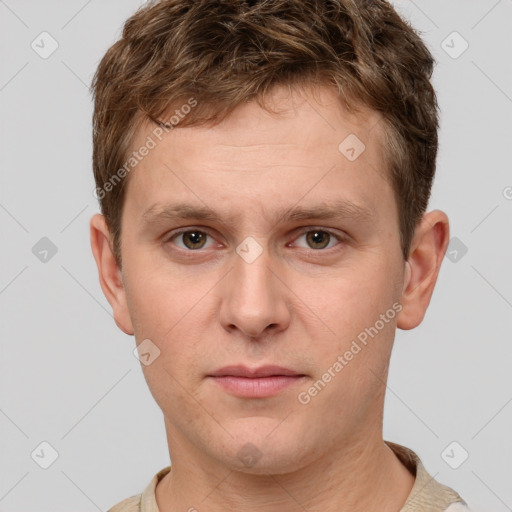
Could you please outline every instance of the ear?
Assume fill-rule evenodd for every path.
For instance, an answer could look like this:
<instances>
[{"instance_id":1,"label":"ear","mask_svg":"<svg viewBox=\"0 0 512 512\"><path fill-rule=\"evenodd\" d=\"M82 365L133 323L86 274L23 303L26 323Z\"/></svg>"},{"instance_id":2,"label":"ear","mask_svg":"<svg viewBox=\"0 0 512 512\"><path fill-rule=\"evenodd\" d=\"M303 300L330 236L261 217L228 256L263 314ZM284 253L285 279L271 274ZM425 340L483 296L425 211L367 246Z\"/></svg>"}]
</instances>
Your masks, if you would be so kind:
<instances>
[{"instance_id":1,"label":"ear","mask_svg":"<svg viewBox=\"0 0 512 512\"><path fill-rule=\"evenodd\" d=\"M415 231L410 250L409 257L405 264L404 283L401 302L402 309L397 317L397 327L406 330L415 328L422 322L433 293L439 272L449 241L449 220L445 213L438 210L424 214Z\"/></svg>"},{"instance_id":2,"label":"ear","mask_svg":"<svg viewBox=\"0 0 512 512\"><path fill-rule=\"evenodd\" d=\"M95 214L90 221L90 238L92 251L97 265L100 283L102 289L105 296L112 307L116 324L122 331L129 335L133 335L134 331L129 313L121 271L113 253L110 232L107 226L104 216L100 214Z\"/></svg>"}]
</instances>

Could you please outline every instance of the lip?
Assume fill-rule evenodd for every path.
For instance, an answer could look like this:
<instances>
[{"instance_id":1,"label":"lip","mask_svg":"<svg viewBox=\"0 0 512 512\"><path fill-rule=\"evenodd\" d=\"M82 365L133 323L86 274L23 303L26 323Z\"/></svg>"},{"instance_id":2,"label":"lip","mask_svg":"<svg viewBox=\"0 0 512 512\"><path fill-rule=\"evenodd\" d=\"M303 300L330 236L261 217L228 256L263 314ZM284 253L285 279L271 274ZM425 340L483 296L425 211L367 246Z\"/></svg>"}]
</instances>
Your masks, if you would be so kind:
<instances>
[{"instance_id":1,"label":"lip","mask_svg":"<svg viewBox=\"0 0 512 512\"><path fill-rule=\"evenodd\" d=\"M208 376L219 377L228 376L252 378L278 376L293 376L304 375L284 367L273 365L267 365L255 368L250 368L243 365L232 365L221 368Z\"/></svg>"},{"instance_id":2,"label":"lip","mask_svg":"<svg viewBox=\"0 0 512 512\"><path fill-rule=\"evenodd\" d=\"M219 369L208 376L226 391L238 397L251 398L262 398L274 396L288 387L301 381L307 376L283 367L272 365L268 365L255 368L251 368L241 365L236 366L229 366Z\"/></svg>"}]
</instances>

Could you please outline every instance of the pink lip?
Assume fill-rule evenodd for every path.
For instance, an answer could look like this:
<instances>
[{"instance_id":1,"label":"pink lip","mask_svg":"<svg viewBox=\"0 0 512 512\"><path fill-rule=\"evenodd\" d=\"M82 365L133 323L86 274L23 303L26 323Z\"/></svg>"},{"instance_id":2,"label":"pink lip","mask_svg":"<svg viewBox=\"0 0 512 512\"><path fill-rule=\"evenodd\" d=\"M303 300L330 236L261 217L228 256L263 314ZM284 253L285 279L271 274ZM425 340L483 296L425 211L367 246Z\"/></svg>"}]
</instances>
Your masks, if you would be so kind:
<instances>
[{"instance_id":1,"label":"pink lip","mask_svg":"<svg viewBox=\"0 0 512 512\"><path fill-rule=\"evenodd\" d=\"M252 398L260 398L273 396L289 386L302 380L305 376L289 369L277 366L270 365L252 369L240 365L238 366L228 366L214 372L208 376L216 382L227 391L239 397Z\"/></svg>"}]
</instances>

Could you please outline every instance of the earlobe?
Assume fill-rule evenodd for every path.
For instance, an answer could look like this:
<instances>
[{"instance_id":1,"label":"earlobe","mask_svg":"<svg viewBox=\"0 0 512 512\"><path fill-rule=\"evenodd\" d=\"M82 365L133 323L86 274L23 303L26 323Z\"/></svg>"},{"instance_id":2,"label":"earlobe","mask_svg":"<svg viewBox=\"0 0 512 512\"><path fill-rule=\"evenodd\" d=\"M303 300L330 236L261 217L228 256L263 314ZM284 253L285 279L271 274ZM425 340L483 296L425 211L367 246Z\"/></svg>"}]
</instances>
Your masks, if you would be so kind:
<instances>
[{"instance_id":1,"label":"earlobe","mask_svg":"<svg viewBox=\"0 0 512 512\"><path fill-rule=\"evenodd\" d=\"M402 309L397 318L397 327L406 330L415 328L422 322L432 296L439 272L449 241L449 220L445 213L437 210L425 214L416 229L411 245L409 257L405 264L404 277L404 283L401 301Z\"/></svg>"},{"instance_id":2,"label":"earlobe","mask_svg":"<svg viewBox=\"0 0 512 512\"><path fill-rule=\"evenodd\" d=\"M133 328L127 304L125 289L122 278L121 271L112 250L110 233L103 215L97 214L90 219L90 234L91 248L97 265L100 284L104 294L113 309L114 318L117 325L123 332L130 335L134 334Z\"/></svg>"}]
</instances>

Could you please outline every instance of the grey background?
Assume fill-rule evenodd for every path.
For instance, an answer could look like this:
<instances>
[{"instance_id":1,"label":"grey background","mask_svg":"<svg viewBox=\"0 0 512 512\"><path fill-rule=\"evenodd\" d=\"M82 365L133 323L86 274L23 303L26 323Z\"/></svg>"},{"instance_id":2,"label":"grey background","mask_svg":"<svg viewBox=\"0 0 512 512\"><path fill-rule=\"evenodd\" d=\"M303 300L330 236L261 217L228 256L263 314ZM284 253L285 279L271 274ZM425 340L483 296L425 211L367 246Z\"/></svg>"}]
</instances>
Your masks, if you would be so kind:
<instances>
[{"instance_id":1,"label":"grey background","mask_svg":"<svg viewBox=\"0 0 512 512\"><path fill-rule=\"evenodd\" d=\"M88 239L88 220L97 210L91 168L91 99L87 88L101 56L119 36L123 21L142 3L136 0L0 1L0 218L1 234L0 295L0 511L104 511L122 499L141 491L158 470L169 464L162 415L148 391L138 361L132 353L136 343L117 329L99 285ZM512 181L511 160L512 130L512 0L402 1L394 3L423 34L438 61L435 77L442 113L441 145L431 207L445 210L451 220L452 260L445 259L431 305L422 325L411 332L398 331L392 362L385 411L384 438L409 446L419 454L431 476L456 489L477 511L512 511L512 380L511 376L512 342ZM58 42L58 49L45 60L31 48L45 30ZM459 444L449 454L451 463L460 461L465 449L470 457L455 470L448 466L445 448L455 440ZM39 466L51 452L39 443L50 442L59 456L47 470ZM47 242L38 242L45 236L58 248L41 262ZM470 45L457 59L465 44L455 31Z\"/></svg>"}]
</instances>

